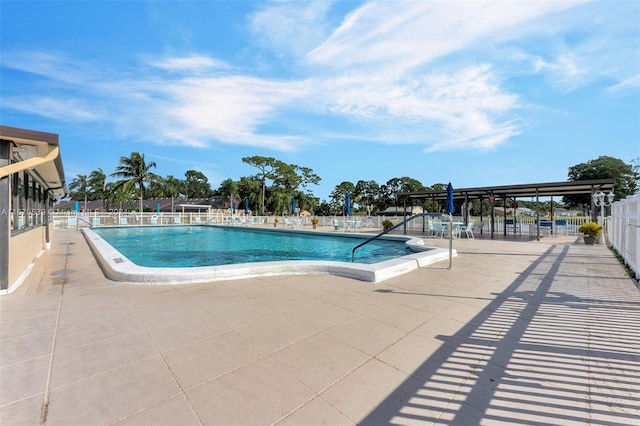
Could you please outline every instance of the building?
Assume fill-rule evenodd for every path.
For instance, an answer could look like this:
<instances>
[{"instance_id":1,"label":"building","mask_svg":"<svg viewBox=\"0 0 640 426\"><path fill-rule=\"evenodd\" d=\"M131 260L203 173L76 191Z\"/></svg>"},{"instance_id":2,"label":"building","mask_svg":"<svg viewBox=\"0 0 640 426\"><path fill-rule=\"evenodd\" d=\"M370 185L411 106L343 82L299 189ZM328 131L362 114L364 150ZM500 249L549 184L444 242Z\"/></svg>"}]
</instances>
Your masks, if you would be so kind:
<instances>
[{"instance_id":1,"label":"building","mask_svg":"<svg viewBox=\"0 0 640 426\"><path fill-rule=\"evenodd\" d=\"M377 215L382 216L405 216L405 215L409 216L423 213L424 211L422 207L416 206L411 207L405 207L407 208L399 207L390 207L384 210L377 213Z\"/></svg>"},{"instance_id":2,"label":"building","mask_svg":"<svg viewBox=\"0 0 640 426\"><path fill-rule=\"evenodd\" d=\"M52 229L49 218L49 212L56 198L63 196L66 192L65 178L59 145L59 136L55 134L4 126L0 126L0 294L12 291L29 272L34 259L44 250L50 247Z\"/></svg>"}]
</instances>

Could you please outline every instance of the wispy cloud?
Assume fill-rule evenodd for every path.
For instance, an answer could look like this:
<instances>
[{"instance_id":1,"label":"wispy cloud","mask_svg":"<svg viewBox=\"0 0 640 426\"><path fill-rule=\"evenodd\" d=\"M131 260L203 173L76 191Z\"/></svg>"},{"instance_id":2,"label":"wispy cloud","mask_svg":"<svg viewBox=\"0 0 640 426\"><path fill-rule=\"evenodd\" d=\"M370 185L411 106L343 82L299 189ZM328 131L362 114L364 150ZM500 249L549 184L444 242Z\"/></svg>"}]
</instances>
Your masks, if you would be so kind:
<instances>
[{"instance_id":1,"label":"wispy cloud","mask_svg":"<svg viewBox=\"0 0 640 426\"><path fill-rule=\"evenodd\" d=\"M190 55L192 56L176 57L171 57L149 62L152 66L174 72L202 72L214 69L227 69L231 67L228 64L222 61L203 55Z\"/></svg>"},{"instance_id":2,"label":"wispy cloud","mask_svg":"<svg viewBox=\"0 0 640 426\"><path fill-rule=\"evenodd\" d=\"M323 42L329 31L326 21L326 16L331 5L332 1L290 2L273 1L267 3L249 16L249 29L254 35L254 42L260 46L274 51L278 56L291 55L295 57L303 55Z\"/></svg>"},{"instance_id":3,"label":"wispy cloud","mask_svg":"<svg viewBox=\"0 0 640 426\"><path fill-rule=\"evenodd\" d=\"M85 100L42 97L23 96L17 97L11 97L4 97L2 101L2 107L12 109L17 111L40 115L45 117L63 121L74 122L96 121L101 119L101 116L92 110Z\"/></svg>"},{"instance_id":4,"label":"wispy cloud","mask_svg":"<svg viewBox=\"0 0 640 426\"><path fill-rule=\"evenodd\" d=\"M640 93L640 73L627 79L619 83L609 87L605 90L605 94L609 96L614 97L623 96L628 94L632 94L636 96Z\"/></svg>"}]
</instances>

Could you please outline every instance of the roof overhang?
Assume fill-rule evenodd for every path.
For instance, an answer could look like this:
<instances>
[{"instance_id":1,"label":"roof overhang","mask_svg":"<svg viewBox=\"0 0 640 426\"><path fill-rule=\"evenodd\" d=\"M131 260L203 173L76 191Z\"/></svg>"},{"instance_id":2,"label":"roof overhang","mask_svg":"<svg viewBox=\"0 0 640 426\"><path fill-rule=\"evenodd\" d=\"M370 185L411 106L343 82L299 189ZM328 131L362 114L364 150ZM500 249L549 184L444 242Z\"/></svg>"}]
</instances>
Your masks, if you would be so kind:
<instances>
[{"instance_id":1,"label":"roof overhang","mask_svg":"<svg viewBox=\"0 0 640 426\"><path fill-rule=\"evenodd\" d=\"M189 204L179 204L175 206L180 208L187 209L210 209L211 207L211 205L207 205Z\"/></svg>"},{"instance_id":2,"label":"roof overhang","mask_svg":"<svg viewBox=\"0 0 640 426\"><path fill-rule=\"evenodd\" d=\"M558 182L523 184L466 188L454 188L454 197L481 198L487 198L492 195L497 198L549 197L556 196L587 194L591 194L599 190L606 192L613 191L615 184L615 179L597 179L593 180L585 180ZM436 200L446 200L447 195L447 191L424 190L422 191L398 193L399 197L422 199L426 198Z\"/></svg>"},{"instance_id":3,"label":"roof overhang","mask_svg":"<svg viewBox=\"0 0 640 426\"><path fill-rule=\"evenodd\" d=\"M0 139L12 141L12 159L15 153L22 160L4 167L0 168L0 176L5 176L26 169L32 169L40 178L45 188L63 196L67 192L62 160L59 150L59 136L56 134L36 131L0 125Z\"/></svg>"}]
</instances>

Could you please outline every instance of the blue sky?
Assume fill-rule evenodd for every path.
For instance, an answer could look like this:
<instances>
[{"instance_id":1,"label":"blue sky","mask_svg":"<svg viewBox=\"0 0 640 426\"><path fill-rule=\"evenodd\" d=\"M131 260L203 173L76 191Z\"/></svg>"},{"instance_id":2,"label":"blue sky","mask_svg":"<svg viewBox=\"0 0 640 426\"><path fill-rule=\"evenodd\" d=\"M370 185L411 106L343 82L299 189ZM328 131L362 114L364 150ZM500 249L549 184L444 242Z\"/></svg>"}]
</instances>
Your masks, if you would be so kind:
<instances>
[{"instance_id":1,"label":"blue sky","mask_svg":"<svg viewBox=\"0 0 640 426\"><path fill-rule=\"evenodd\" d=\"M607 154L629 163L640 154L640 2L636 1L501 1L286 2L216 1L0 1L0 120L2 124L59 134L67 181L101 167L108 175L116 168L119 158L137 150L158 164L155 173L183 178L187 169L203 171L215 189L223 179L254 175L257 170L241 162L241 157L260 155L311 168L323 179L312 191L323 200L342 181L374 180L381 184L394 177L410 176L427 185L450 182L457 187L563 181L569 167Z\"/></svg>"}]
</instances>

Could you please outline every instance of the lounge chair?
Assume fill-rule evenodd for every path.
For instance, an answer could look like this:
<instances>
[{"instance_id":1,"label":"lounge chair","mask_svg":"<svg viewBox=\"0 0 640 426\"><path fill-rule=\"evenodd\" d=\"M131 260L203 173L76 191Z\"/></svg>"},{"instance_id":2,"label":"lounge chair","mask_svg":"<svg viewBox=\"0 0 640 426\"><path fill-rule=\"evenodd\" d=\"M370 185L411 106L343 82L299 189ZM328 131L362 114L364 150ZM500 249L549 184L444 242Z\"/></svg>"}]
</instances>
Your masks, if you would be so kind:
<instances>
[{"instance_id":1,"label":"lounge chair","mask_svg":"<svg viewBox=\"0 0 640 426\"><path fill-rule=\"evenodd\" d=\"M125 217L120 217L119 220L119 224L122 225L128 225L128 219Z\"/></svg>"}]
</instances>

